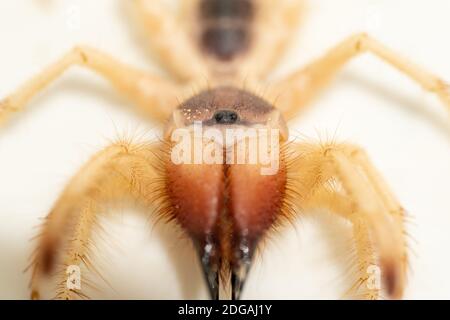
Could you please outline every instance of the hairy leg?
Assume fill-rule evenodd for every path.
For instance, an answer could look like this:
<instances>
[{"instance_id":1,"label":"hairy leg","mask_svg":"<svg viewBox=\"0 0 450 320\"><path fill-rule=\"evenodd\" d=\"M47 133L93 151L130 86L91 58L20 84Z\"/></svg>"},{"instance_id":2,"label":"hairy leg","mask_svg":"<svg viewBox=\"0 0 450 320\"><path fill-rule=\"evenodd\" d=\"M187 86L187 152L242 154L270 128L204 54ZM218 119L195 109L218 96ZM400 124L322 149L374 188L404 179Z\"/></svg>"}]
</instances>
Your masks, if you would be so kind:
<instances>
[{"instance_id":1,"label":"hairy leg","mask_svg":"<svg viewBox=\"0 0 450 320\"><path fill-rule=\"evenodd\" d=\"M155 189L150 185L156 176L154 166L157 159L155 155L155 146L147 145L132 145L128 143L118 143L105 149L93 157L70 182L67 186L44 223L39 238L39 242L32 258L32 272L31 287L33 299L39 299L39 289L42 283L47 277L56 273L58 280L56 298L69 299L84 296L82 292L77 291L67 286L67 267L84 265L87 269L96 270L90 261L91 237L99 211L110 202L123 200L128 197L142 201L146 205L151 206L151 196L148 192Z\"/></svg>"},{"instance_id":2,"label":"hairy leg","mask_svg":"<svg viewBox=\"0 0 450 320\"><path fill-rule=\"evenodd\" d=\"M355 296L359 297L361 293L363 299L375 300L380 298L381 294L380 286L378 284L378 279L370 278L378 274L373 274L378 268L378 264L376 251L373 242L370 238L370 231L364 221L358 218L358 212L356 212L350 200L343 194L327 188L318 189L303 207L307 209L311 209L324 208L331 212L339 214L342 217L352 222L353 228L353 233L354 245L356 256L356 269L354 270L356 274L356 280L352 287L348 290L347 295L351 297Z\"/></svg>"},{"instance_id":3,"label":"hairy leg","mask_svg":"<svg viewBox=\"0 0 450 320\"><path fill-rule=\"evenodd\" d=\"M167 81L132 68L120 62L108 55L92 48L83 46L81 47L76 47L63 57L27 82L15 92L0 102L0 122L4 121L14 113L22 110L29 101L64 73L71 66L78 65L90 69L110 81L119 92L137 104L143 113L157 120L162 121L166 119L176 104L176 99L175 95L178 94L181 88Z\"/></svg>"},{"instance_id":4,"label":"hairy leg","mask_svg":"<svg viewBox=\"0 0 450 320\"><path fill-rule=\"evenodd\" d=\"M388 296L399 299L403 294L406 278L407 253L403 221L403 211L379 176L367 158L362 150L353 146L332 144L319 146L305 144L297 146L297 150L301 154L291 167L291 182L296 193L302 196L298 204L305 208L322 207L340 214L353 223L359 274L357 287L368 283L370 276L367 271L377 271L368 268L379 266ZM366 298L379 298L379 289L367 286Z\"/></svg>"},{"instance_id":5,"label":"hairy leg","mask_svg":"<svg viewBox=\"0 0 450 320\"><path fill-rule=\"evenodd\" d=\"M368 35L366 34L357 34L345 40L333 48L326 54L322 57L274 85L272 89L272 95L278 96L277 105L287 118L293 118L310 100L318 95L330 81L337 72L349 61L353 58L363 53L370 52L409 77L425 89L437 95L450 111L450 86L441 79L396 53Z\"/></svg>"}]
</instances>

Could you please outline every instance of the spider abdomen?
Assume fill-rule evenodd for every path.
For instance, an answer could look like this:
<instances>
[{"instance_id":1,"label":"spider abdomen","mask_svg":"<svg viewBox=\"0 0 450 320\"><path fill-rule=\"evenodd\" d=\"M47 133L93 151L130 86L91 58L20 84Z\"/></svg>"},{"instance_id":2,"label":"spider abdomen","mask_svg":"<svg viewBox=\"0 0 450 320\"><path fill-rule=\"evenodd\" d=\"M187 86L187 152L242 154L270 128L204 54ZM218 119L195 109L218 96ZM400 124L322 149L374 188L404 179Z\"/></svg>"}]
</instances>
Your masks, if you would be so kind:
<instances>
[{"instance_id":1,"label":"spider abdomen","mask_svg":"<svg viewBox=\"0 0 450 320\"><path fill-rule=\"evenodd\" d=\"M232 60L238 55L244 52L248 49L251 39L251 35L250 28L254 13L254 3L250 0L201 0L200 5L200 17L202 29L200 33L200 40L201 46L207 54L214 56L218 60L226 62Z\"/></svg>"}]
</instances>

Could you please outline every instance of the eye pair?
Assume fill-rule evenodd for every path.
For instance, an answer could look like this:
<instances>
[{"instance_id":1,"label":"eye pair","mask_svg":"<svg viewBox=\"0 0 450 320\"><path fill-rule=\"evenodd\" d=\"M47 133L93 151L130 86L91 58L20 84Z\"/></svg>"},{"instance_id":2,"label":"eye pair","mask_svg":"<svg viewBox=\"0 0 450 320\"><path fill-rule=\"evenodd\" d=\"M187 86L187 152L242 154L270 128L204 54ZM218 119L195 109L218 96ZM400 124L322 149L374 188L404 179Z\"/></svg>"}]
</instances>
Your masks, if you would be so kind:
<instances>
[{"instance_id":1,"label":"eye pair","mask_svg":"<svg viewBox=\"0 0 450 320\"><path fill-rule=\"evenodd\" d=\"M234 111L228 110L220 110L214 113L213 120L218 124L232 124L236 123L239 119L239 118L238 114Z\"/></svg>"}]
</instances>

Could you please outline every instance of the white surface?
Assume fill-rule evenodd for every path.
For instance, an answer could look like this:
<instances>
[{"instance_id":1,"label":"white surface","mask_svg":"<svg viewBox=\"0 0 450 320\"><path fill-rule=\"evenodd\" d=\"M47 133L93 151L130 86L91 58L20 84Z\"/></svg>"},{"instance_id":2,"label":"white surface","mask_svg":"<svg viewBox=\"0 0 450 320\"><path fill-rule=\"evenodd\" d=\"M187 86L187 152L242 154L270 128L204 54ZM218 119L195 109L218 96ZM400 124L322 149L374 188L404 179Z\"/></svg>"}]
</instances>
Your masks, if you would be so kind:
<instances>
[{"instance_id":1,"label":"white surface","mask_svg":"<svg viewBox=\"0 0 450 320\"><path fill-rule=\"evenodd\" d=\"M316 138L336 135L338 139L355 142L366 148L377 166L385 176L404 206L414 218L407 228L414 238L410 280L407 290L406 298L450 298L450 254L447 247L450 243L450 127L448 115L437 100L400 74L371 56L364 56L349 64L334 83L302 118L292 124L293 132ZM0 135L0 299L26 299L29 274L23 274L32 245L29 239L36 233L34 228L47 213L65 184L87 158L119 133L149 131L153 126L128 111L129 104L117 96L106 82L86 70L72 69L3 129ZM4 97L24 81L77 43L94 45L136 66L151 70L158 70L146 51L146 46L133 30L135 25L124 13L122 0L85 0L43 1L16 0L0 2L0 38L2 43L0 53L0 97ZM367 31L386 44L443 77L450 79L450 47L448 40L450 2L445 0L377 0L313 0L296 42L277 73L284 74L304 64L353 32ZM105 275L116 291L107 290L93 297L124 298L207 298L206 292L194 254L185 241L181 246L176 236L166 227L155 227L150 234L144 222L136 218L115 218L109 230L108 245L101 245ZM269 242L260 261L254 267L243 298L338 298L350 283L345 280L346 244L349 238L349 231L331 232L329 226L338 224L335 218L306 218Z\"/></svg>"}]
</instances>

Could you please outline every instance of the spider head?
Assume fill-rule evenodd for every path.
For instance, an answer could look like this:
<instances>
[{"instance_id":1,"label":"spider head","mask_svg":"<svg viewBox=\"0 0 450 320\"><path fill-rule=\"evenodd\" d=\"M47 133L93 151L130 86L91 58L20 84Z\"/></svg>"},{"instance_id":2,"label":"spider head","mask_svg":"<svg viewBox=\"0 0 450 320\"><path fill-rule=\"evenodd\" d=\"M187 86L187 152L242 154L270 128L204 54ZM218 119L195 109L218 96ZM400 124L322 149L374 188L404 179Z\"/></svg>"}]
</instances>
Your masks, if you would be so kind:
<instances>
[{"instance_id":1,"label":"spider head","mask_svg":"<svg viewBox=\"0 0 450 320\"><path fill-rule=\"evenodd\" d=\"M287 138L287 129L283 118L275 108L265 101L247 92L233 88L223 87L201 93L181 105L174 113L166 129L166 136L171 147L171 160L167 165L167 190L175 218L192 238L197 247L212 298L218 298L218 274L225 269L231 270L231 279L233 298L239 298L245 280L250 267L254 251L259 241L270 227L274 224L283 203L286 177L280 146Z\"/></svg>"},{"instance_id":2,"label":"spider head","mask_svg":"<svg viewBox=\"0 0 450 320\"><path fill-rule=\"evenodd\" d=\"M248 128L278 130L282 140L288 140L288 130L285 122L279 111L265 100L246 91L230 87L220 87L214 89L205 91L189 99L180 105L173 113L165 129L165 138L170 139L173 132L178 129L190 129L196 124L200 124L206 129L213 128L221 130L230 129Z\"/></svg>"}]
</instances>

